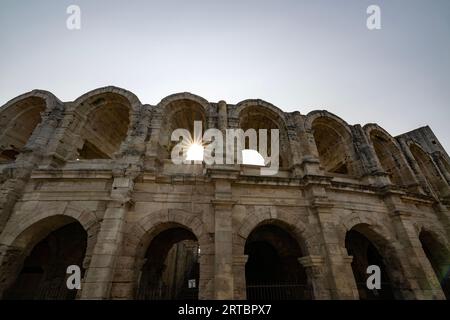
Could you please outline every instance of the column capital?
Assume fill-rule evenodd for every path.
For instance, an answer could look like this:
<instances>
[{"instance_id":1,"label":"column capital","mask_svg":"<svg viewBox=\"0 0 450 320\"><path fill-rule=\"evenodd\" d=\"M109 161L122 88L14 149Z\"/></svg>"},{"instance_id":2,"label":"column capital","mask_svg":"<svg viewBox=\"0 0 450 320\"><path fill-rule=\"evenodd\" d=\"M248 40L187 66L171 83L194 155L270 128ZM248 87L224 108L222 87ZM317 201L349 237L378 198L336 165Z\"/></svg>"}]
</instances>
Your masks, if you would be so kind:
<instances>
[{"instance_id":1,"label":"column capital","mask_svg":"<svg viewBox=\"0 0 450 320\"><path fill-rule=\"evenodd\" d=\"M237 201L229 199L212 199L211 202L212 203L214 207L232 207Z\"/></svg>"},{"instance_id":2,"label":"column capital","mask_svg":"<svg viewBox=\"0 0 450 320\"><path fill-rule=\"evenodd\" d=\"M343 256L342 258L343 262L347 264L351 264L353 261L354 257L350 255L346 256Z\"/></svg>"},{"instance_id":3,"label":"column capital","mask_svg":"<svg viewBox=\"0 0 450 320\"><path fill-rule=\"evenodd\" d=\"M233 258L233 265L239 266L240 265L245 265L247 263L248 259L248 255L234 255Z\"/></svg>"},{"instance_id":4,"label":"column capital","mask_svg":"<svg viewBox=\"0 0 450 320\"><path fill-rule=\"evenodd\" d=\"M308 255L310 256L306 256L298 258L299 263L304 267L306 268L310 267L314 267L323 266L324 264L324 259L322 256L314 255Z\"/></svg>"},{"instance_id":5,"label":"column capital","mask_svg":"<svg viewBox=\"0 0 450 320\"><path fill-rule=\"evenodd\" d=\"M311 256L307 256L299 258L298 259L299 263L305 268L308 274L313 278L318 278L322 277L325 273L324 266L324 258L320 256L316 256L310 255Z\"/></svg>"}]
</instances>

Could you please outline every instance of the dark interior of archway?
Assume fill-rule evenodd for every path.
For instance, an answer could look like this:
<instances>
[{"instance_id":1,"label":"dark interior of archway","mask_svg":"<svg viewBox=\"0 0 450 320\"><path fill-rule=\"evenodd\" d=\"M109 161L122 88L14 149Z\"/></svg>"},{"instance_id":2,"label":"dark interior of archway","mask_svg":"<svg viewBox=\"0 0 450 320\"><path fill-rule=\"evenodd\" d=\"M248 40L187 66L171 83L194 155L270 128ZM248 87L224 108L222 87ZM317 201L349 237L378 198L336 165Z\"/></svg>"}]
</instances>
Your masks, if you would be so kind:
<instances>
[{"instance_id":1,"label":"dark interior of archway","mask_svg":"<svg viewBox=\"0 0 450 320\"><path fill-rule=\"evenodd\" d=\"M319 119L313 122L313 133L319 155L320 162L325 171L332 173L349 174L348 153L346 149L346 144L350 141L346 141L339 132L332 127L326 124Z\"/></svg>"},{"instance_id":2,"label":"dark interior of archway","mask_svg":"<svg viewBox=\"0 0 450 320\"><path fill-rule=\"evenodd\" d=\"M31 252L25 260L21 271L13 285L5 292L4 299L21 300L70 300L76 298L77 290L69 290L66 285L67 277L66 271L68 266L72 265L76 265L80 267L83 273L82 265L85 254L87 243L87 236L86 232L78 222L74 222L62 227L51 233L34 247Z\"/></svg>"},{"instance_id":3,"label":"dark interior of archway","mask_svg":"<svg viewBox=\"0 0 450 320\"><path fill-rule=\"evenodd\" d=\"M296 240L287 232L278 226L270 225L263 225L254 230L247 239L245 247L245 253L248 257L246 268L247 299L292 300L310 299L311 295L305 271L298 261L302 254L301 250Z\"/></svg>"},{"instance_id":4,"label":"dark interior of archway","mask_svg":"<svg viewBox=\"0 0 450 320\"><path fill-rule=\"evenodd\" d=\"M419 236L419 240L420 240L424 251L433 268L434 271L441 285L441 287L447 299L450 300L450 253L448 249L438 243L428 231L422 231Z\"/></svg>"},{"instance_id":5,"label":"dark interior of archway","mask_svg":"<svg viewBox=\"0 0 450 320\"><path fill-rule=\"evenodd\" d=\"M249 129L253 129L256 131L258 142L258 148L259 146L259 133L258 133L260 129L267 129L267 154L270 158L271 154L271 129L278 129L280 137L279 164L280 167L284 167L287 163L287 148L284 148L286 141L282 136L284 133L277 124L275 120L278 117L266 112L264 108L249 107L241 112L240 117L240 124L239 126L244 132ZM247 137L245 143L245 149L249 149L249 142Z\"/></svg>"},{"instance_id":6,"label":"dark interior of archway","mask_svg":"<svg viewBox=\"0 0 450 320\"><path fill-rule=\"evenodd\" d=\"M78 152L80 159L112 159L115 152L119 151L121 144L125 139L127 135L129 124L129 108L126 103L115 102L111 102L107 100L102 100L89 115L81 133L83 144L81 148Z\"/></svg>"},{"instance_id":7,"label":"dark interior of archway","mask_svg":"<svg viewBox=\"0 0 450 320\"><path fill-rule=\"evenodd\" d=\"M20 114L18 117L16 113L12 115L4 114L0 120L0 124L5 126L6 130L3 134L0 143L0 163L6 163L14 161L28 141L34 130L41 121L41 114L45 109L45 103L43 99L33 97L20 102L12 110Z\"/></svg>"},{"instance_id":8,"label":"dark interior of archway","mask_svg":"<svg viewBox=\"0 0 450 320\"><path fill-rule=\"evenodd\" d=\"M391 281L386 271L386 267L382 258L375 246L361 233L355 230L350 230L346 236L345 244L349 255L354 257L351 265L358 289L360 300L391 300L395 299ZM370 274L367 274L367 267L371 265L376 265L380 268L381 274L381 290L371 290L367 288L366 282Z\"/></svg>"},{"instance_id":9,"label":"dark interior of archway","mask_svg":"<svg viewBox=\"0 0 450 320\"><path fill-rule=\"evenodd\" d=\"M198 299L199 273L199 265L198 260L199 248L197 239L193 233L181 227L176 227L161 232L152 240L147 250L145 257L145 262L142 269L137 296L138 299L147 300L175 300Z\"/></svg>"}]
</instances>

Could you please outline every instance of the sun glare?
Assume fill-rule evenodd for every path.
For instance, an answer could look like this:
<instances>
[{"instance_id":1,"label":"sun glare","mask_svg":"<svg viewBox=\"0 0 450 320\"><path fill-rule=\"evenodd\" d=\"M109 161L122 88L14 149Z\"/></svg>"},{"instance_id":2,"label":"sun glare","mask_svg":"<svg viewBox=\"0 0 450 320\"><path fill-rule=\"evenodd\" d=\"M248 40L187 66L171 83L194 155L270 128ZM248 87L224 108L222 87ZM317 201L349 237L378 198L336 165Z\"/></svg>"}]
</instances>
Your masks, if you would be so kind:
<instances>
[{"instance_id":1,"label":"sun glare","mask_svg":"<svg viewBox=\"0 0 450 320\"><path fill-rule=\"evenodd\" d=\"M193 161L203 161L204 155L204 147L201 145L197 143L192 143L189 147L187 152L187 156L186 160Z\"/></svg>"}]
</instances>

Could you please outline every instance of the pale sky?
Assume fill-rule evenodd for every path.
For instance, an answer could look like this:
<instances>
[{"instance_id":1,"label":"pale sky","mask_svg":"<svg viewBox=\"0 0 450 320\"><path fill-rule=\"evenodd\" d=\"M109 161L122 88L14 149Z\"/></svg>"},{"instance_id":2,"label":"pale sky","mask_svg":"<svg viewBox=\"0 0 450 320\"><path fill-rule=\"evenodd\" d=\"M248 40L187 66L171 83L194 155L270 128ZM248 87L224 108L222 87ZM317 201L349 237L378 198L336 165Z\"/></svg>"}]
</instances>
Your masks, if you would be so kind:
<instances>
[{"instance_id":1,"label":"pale sky","mask_svg":"<svg viewBox=\"0 0 450 320\"><path fill-rule=\"evenodd\" d=\"M110 85L119 86L136 94L143 103L156 104L167 95L187 91L199 95L212 102L224 100L232 104L251 97L263 99L286 111L299 111L304 114L316 109L327 109L352 124L378 123L394 136L428 124L449 153L450 149L450 0L327 0L290 1L234 0L172 0L166 1L132 0L125 1L105 0L57 0L50 1L0 0L0 105L17 96L33 89L49 90L63 101L70 101L95 88ZM366 8L372 4L380 5L382 30L369 31L366 26ZM81 30L71 31L66 28L67 8L71 3L81 7Z\"/></svg>"}]
</instances>

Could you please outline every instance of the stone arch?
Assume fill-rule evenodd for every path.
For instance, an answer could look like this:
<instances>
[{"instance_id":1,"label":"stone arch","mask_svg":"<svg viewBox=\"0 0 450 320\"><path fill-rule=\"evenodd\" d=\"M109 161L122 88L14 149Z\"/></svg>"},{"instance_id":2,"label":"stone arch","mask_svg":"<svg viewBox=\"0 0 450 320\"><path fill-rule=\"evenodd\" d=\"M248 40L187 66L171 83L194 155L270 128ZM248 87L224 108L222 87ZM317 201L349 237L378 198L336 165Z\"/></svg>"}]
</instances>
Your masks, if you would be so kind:
<instances>
[{"instance_id":1,"label":"stone arch","mask_svg":"<svg viewBox=\"0 0 450 320\"><path fill-rule=\"evenodd\" d=\"M397 241L386 226L375 222L374 219L364 216L350 215L342 222L345 232L340 239L342 247L349 249L346 244L347 235L355 231L364 237L375 249L381 258L382 264L380 267L384 267L384 271L387 276L392 287L392 293L396 299L408 299L414 296L409 281L406 277L405 267L401 257L402 248L397 245ZM354 264L358 264L354 257L352 264L352 268L355 273ZM382 279L383 277L383 269L382 271Z\"/></svg>"},{"instance_id":2,"label":"stone arch","mask_svg":"<svg viewBox=\"0 0 450 320\"><path fill-rule=\"evenodd\" d=\"M413 141L409 141L407 144L412 155L417 164L420 171L418 174L422 176L425 180L421 179L423 181L424 187L439 196L443 198L450 197L449 189L447 184L441 174L432 157L417 143Z\"/></svg>"},{"instance_id":3,"label":"stone arch","mask_svg":"<svg viewBox=\"0 0 450 320\"><path fill-rule=\"evenodd\" d=\"M264 213L252 213L243 221L234 238L233 253L235 257L246 255L246 263L235 276L238 280L236 285L247 294L240 293L240 296L250 299L268 299L270 295L276 299L312 299L315 295L313 288L313 281L311 273L305 269L300 259L308 255L320 246L310 245L316 240L308 233L305 225L291 215L274 216L268 212ZM265 268L258 268L262 264Z\"/></svg>"},{"instance_id":4,"label":"stone arch","mask_svg":"<svg viewBox=\"0 0 450 320\"><path fill-rule=\"evenodd\" d=\"M105 87L90 91L75 100L71 106L70 111L73 111L75 121L71 121L70 131L79 139L76 139L75 146L71 160L80 159L113 159L120 152L125 141L133 132L134 128L138 128L139 116L141 111L142 105L138 98L132 93L124 89L113 87Z\"/></svg>"},{"instance_id":5,"label":"stone arch","mask_svg":"<svg viewBox=\"0 0 450 320\"><path fill-rule=\"evenodd\" d=\"M271 136L270 129L279 129L279 163L280 167L289 168L292 162L292 157L290 145L286 115L282 110L272 104L260 99L249 99L238 103L235 109L233 109L231 117L234 118L239 119L239 127L245 131L248 129L254 129L258 132L259 129L268 129L267 138L267 147L269 153L271 149Z\"/></svg>"},{"instance_id":6,"label":"stone arch","mask_svg":"<svg viewBox=\"0 0 450 320\"><path fill-rule=\"evenodd\" d=\"M139 113L142 104L137 96L133 93L125 89L113 86L108 86L106 87L98 88L90 91L77 98L73 103L74 109L81 114L87 116L93 110L89 110L93 102L95 108L96 106L95 100L106 94L115 94L122 97L127 100L131 108L130 113Z\"/></svg>"},{"instance_id":7,"label":"stone arch","mask_svg":"<svg viewBox=\"0 0 450 320\"><path fill-rule=\"evenodd\" d=\"M181 93L176 93L168 96L164 98L160 101L156 107L157 107L157 112L164 114L171 111L167 110L168 106L174 102L181 100L188 100L196 103L201 106L206 114L209 112L210 104L207 100L200 96L188 92L185 92Z\"/></svg>"},{"instance_id":8,"label":"stone arch","mask_svg":"<svg viewBox=\"0 0 450 320\"><path fill-rule=\"evenodd\" d=\"M352 213L344 218L341 225L343 226L342 233L340 239L343 248L345 245L345 233L357 226L360 226L360 228L364 228L364 233L368 235L372 241L376 242L380 249L382 249L385 247L394 250L392 244L396 242L394 236L393 238L392 233L386 225L378 223L375 218L365 214L357 214L356 212L352 212Z\"/></svg>"},{"instance_id":9,"label":"stone arch","mask_svg":"<svg viewBox=\"0 0 450 320\"><path fill-rule=\"evenodd\" d=\"M125 244L120 260L128 261L127 266L119 270L123 275L119 281L113 282L112 293L112 298L122 298L125 293L125 298L131 298L136 296L139 284L141 269L145 262L145 255L153 239L163 232L175 228L182 228L192 233L195 237L201 250L200 257L211 255L213 250L214 242L210 235L206 233L204 224L200 218L195 214L179 209L163 209L149 214L143 219L127 227L124 240ZM201 298L205 296L206 292L212 283L212 279L205 278L205 274L200 270L199 296ZM203 268L200 263L200 269Z\"/></svg>"},{"instance_id":10,"label":"stone arch","mask_svg":"<svg viewBox=\"0 0 450 320\"><path fill-rule=\"evenodd\" d=\"M357 163L357 158L353 143L353 135L350 126L342 119L326 111L312 111L306 116L305 129L313 134L319 155L320 164L324 170L330 173L346 174L355 177L359 175L359 169Z\"/></svg>"},{"instance_id":11,"label":"stone arch","mask_svg":"<svg viewBox=\"0 0 450 320\"><path fill-rule=\"evenodd\" d=\"M138 257L142 256L148 245L156 234L158 234L163 229L172 225L177 225L185 227L195 235L201 246L208 246L207 240L204 236L204 223L195 215L179 209L164 209L156 212L153 212L147 216L142 220L131 227L129 234L132 234L134 239L139 239L139 242L134 242L134 246L129 248L130 250L135 252L134 256Z\"/></svg>"},{"instance_id":12,"label":"stone arch","mask_svg":"<svg viewBox=\"0 0 450 320\"><path fill-rule=\"evenodd\" d=\"M291 214L286 214L275 216L271 212L260 213L252 212L242 222L236 231L235 244L234 248L236 249L235 254L244 254L244 250L245 242L251 232L259 226L267 224L272 224L280 227L290 233L296 240L299 244L304 254L305 255L320 254L318 240L312 228L306 228L306 225L301 221L299 217Z\"/></svg>"},{"instance_id":13,"label":"stone arch","mask_svg":"<svg viewBox=\"0 0 450 320\"><path fill-rule=\"evenodd\" d=\"M305 126L305 130L310 131L313 129L312 127L315 120L319 119L320 118L327 118L334 121L341 126L338 131L346 130L350 136L352 133L350 127L350 126L346 121L330 112L325 110L315 110L310 112L306 115Z\"/></svg>"},{"instance_id":14,"label":"stone arch","mask_svg":"<svg viewBox=\"0 0 450 320\"><path fill-rule=\"evenodd\" d=\"M363 127L370 142L374 148L375 153L383 169L389 176L392 183L396 185L410 188L415 185L414 177L407 161L403 154L400 146L394 138L385 130L377 124L368 124Z\"/></svg>"},{"instance_id":15,"label":"stone arch","mask_svg":"<svg viewBox=\"0 0 450 320\"><path fill-rule=\"evenodd\" d=\"M0 260L1 264L0 273L0 295L6 289L10 287L17 277L25 260L38 243L54 232L74 223L79 223L86 233L86 247L81 267L86 270L89 264L96 241L96 237L99 229L99 221L93 213L81 210L77 208L67 208L63 213L54 211L50 213L43 211L31 216L25 215L20 219L13 221L11 219L1 236L0 245L1 252Z\"/></svg>"},{"instance_id":16,"label":"stone arch","mask_svg":"<svg viewBox=\"0 0 450 320\"><path fill-rule=\"evenodd\" d=\"M422 226L418 233L418 238L421 244L426 257L428 260L434 272L442 290L446 298L450 300L450 246L448 241L443 232L441 232L432 227L430 228Z\"/></svg>"},{"instance_id":17,"label":"stone arch","mask_svg":"<svg viewBox=\"0 0 450 320\"><path fill-rule=\"evenodd\" d=\"M236 105L236 107L233 112L232 117L238 118L241 113L247 108L251 107L258 106L265 109L266 110L270 110L271 113L273 118L278 118L278 121L281 121L280 125L286 126L286 117L284 112L279 108L272 104L261 99L247 99L240 102Z\"/></svg>"},{"instance_id":18,"label":"stone arch","mask_svg":"<svg viewBox=\"0 0 450 320\"><path fill-rule=\"evenodd\" d=\"M54 95L49 92L41 90L33 90L33 91L23 94L11 100L0 108L0 163L5 162L12 162L20 154L31 139L32 135L36 132L42 121L42 116L51 112L55 107L61 103Z\"/></svg>"},{"instance_id":19,"label":"stone arch","mask_svg":"<svg viewBox=\"0 0 450 320\"><path fill-rule=\"evenodd\" d=\"M171 95L163 99L155 108L153 116L159 123L153 122L156 129L153 139L158 141L152 141L156 146L158 157L160 159L170 159L171 155L171 151L177 142L171 141L171 134L176 129L186 129L190 132L192 140L196 141L200 143L201 136L207 128L211 110L209 102L199 96L186 92ZM194 121L200 121L202 124L202 132L198 132L198 136L194 137Z\"/></svg>"},{"instance_id":20,"label":"stone arch","mask_svg":"<svg viewBox=\"0 0 450 320\"><path fill-rule=\"evenodd\" d=\"M445 229L438 225L436 225L427 221L428 222L418 222L413 224L417 234L418 237L420 233L424 231L431 234L436 241L443 247L450 248L450 241L446 235Z\"/></svg>"}]
</instances>

